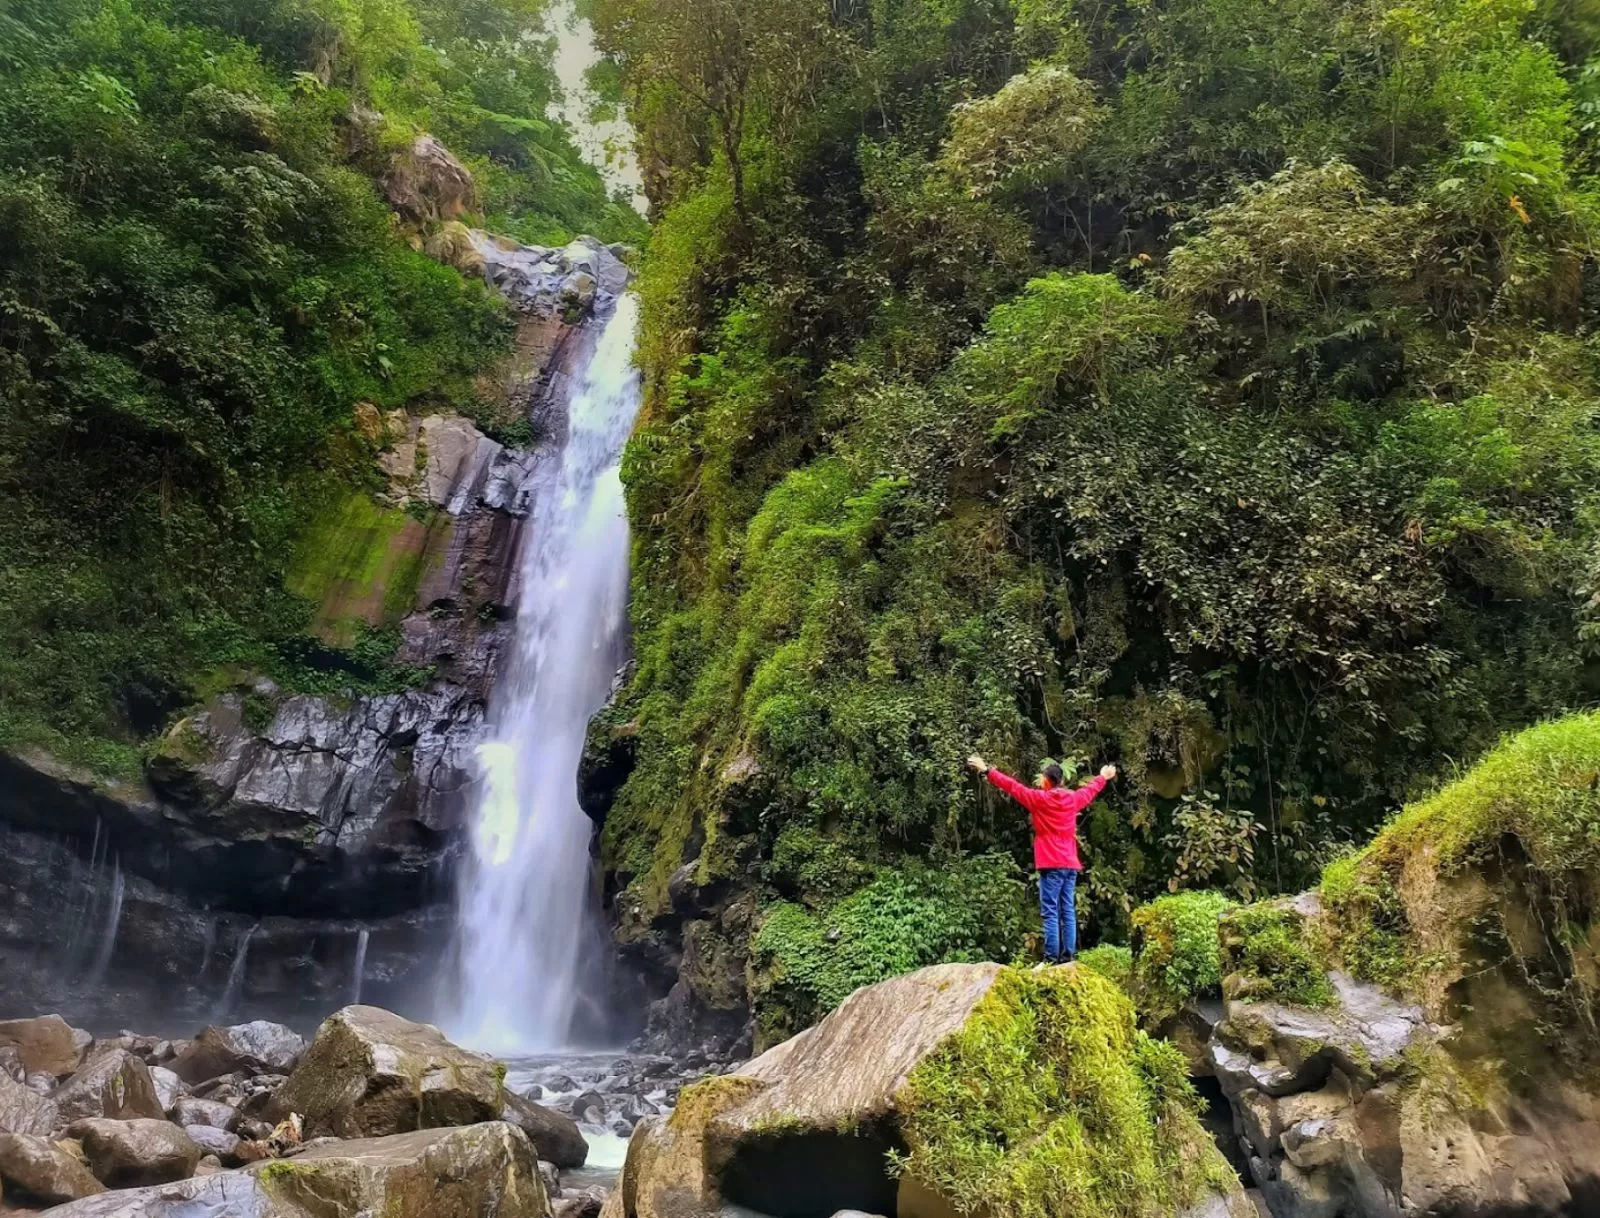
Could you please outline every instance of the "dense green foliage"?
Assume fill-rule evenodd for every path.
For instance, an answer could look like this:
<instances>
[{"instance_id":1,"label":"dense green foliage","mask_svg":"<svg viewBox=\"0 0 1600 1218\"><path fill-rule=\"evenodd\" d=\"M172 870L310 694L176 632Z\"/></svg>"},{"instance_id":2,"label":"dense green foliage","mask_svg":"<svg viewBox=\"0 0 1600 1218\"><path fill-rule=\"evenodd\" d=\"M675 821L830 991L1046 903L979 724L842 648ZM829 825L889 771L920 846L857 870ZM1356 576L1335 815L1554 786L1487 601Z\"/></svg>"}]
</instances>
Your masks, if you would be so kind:
<instances>
[{"instance_id":1,"label":"dense green foliage","mask_svg":"<svg viewBox=\"0 0 1600 1218\"><path fill-rule=\"evenodd\" d=\"M1085 968L1060 968L1040 974L1004 971L961 1032L912 1072L902 1104L908 1152L900 1166L947 1198L959 1213L985 1212L997 1218L1150 1218L1184 1212L1208 1191L1238 1186L1198 1119L1198 1101L1188 1081L1186 1063L1176 1048L1135 1029L1132 1005L1114 985Z\"/></svg>"},{"instance_id":2,"label":"dense green foliage","mask_svg":"<svg viewBox=\"0 0 1600 1218\"><path fill-rule=\"evenodd\" d=\"M1329 1006L1335 996L1326 975L1329 961L1298 910L1281 901L1256 903L1227 913L1219 923L1220 970L1224 978L1224 994L1230 999L1282 1003L1313 1007Z\"/></svg>"},{"instance_id":3,"label":"dense green foliage","mask_svg":"<svg viewBox=\"0 0 1600 1218\"><path fill-rule=\"evenodd\" d=\"M625 233L628 219L544 112L555 81L530 0L0 0L0 499L0 742L31 741L105 765L132 761L131 747L204 689L212 671L236 663L309 687L406 684L415 674L390 670L382 638L333 649L307 637L308 603L284 586L305 532L375 482L372 448L351 423L357 401L389 408L420 402L474 409L473 378L509 349L506 311L486 288L412 251L382 196L379 179L422 130L444 138L474 171L487 219L527 237L564 238L579 229Z\"/></svg>"},{"instance_id":4,"label":"dense green foliage","mask_svg":"<svg viewBox=\"0 0 1600 1218\"><path fill-rule=\"evenodd\" d=\"M698 847L702 879L728 874L753 841L770 898L822 901L780 874L778 843L797 832L856 865L855 888L906 857L947 868L971 851L1026 852L1026 818L961 772L969 750L1016 769L1047 755L1122 765L1124 779L1083 818L1090 931L1120 935L1134 906L1167 888L1216 888L1242 900L1299 887L1452 759L1477 755L1509 727L1593 700L1600 375L1594 248L1599 97L1593 14L1579 6L1500 0L1177 0L1163 3L978 0L827 5L810 0L592 0L638 122L659 220L642 278L647 413L625 465L635 525L637 670L615 720L635 722L640 760L606 824L606 855L648 914L665 909L667 879ZM1261 926L1260 951L1289 950Z\"/></svg>"},{"instance_id":5,"label":"dense green foliage","mask_svg":"<svg viewBox=\"0 0 1600 1218\"><path fill-rule=\"evenodd\" d=\"M921 867L885 871L865 886L815 912L791 901L772 905L752 943L753 958L763 999L761 1033L764 1042L775 1042L821 1018L858 987L931 964L1005 958L1022 939L1028 905L1019 873L1010 857L990 855L961 860L944 869Z\"/></svg>"},{"instance_id":6,"label":"dense green foliage","mask_svg":"<svg viewBox=\"0 0 1600 1218\"><path fill-rule=\"evenodd\" d=\"M1166 895L1134 911L1132 918L1135 942L1133 972L1129 989L1143 1016L1156 1025L1196 999L1220 996L1221 976L1218 927L1220 918L1233 906L1222 894L1204 891L1190 891Z\"/></svg>"}]
</instances>

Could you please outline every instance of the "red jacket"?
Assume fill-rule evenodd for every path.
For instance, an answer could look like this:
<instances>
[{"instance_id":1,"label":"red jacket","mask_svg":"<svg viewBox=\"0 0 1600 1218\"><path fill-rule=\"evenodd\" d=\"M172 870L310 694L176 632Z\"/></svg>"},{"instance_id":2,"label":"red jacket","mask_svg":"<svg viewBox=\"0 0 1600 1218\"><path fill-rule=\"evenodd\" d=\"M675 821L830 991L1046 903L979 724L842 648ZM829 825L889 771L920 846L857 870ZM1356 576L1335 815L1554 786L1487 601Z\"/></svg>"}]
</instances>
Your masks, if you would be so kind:
<instances>
[{"instance_id":1,"label":"red jacket","mask_svg":"<svg viewBox=\"0 0 1600 1218\"><path fill-rule=\"evenodd\" d=\"M1034 859L1037 870L1065 868L1082 870L1077 847L1077 822L1080 814L1106 786L1106 779L1097 776L1077 790L1058 787L1048 790L1028 786L992 767L986 774L988 782L1013 797L1031 813L1034 836Z\"/></svg>"}]
</instances>

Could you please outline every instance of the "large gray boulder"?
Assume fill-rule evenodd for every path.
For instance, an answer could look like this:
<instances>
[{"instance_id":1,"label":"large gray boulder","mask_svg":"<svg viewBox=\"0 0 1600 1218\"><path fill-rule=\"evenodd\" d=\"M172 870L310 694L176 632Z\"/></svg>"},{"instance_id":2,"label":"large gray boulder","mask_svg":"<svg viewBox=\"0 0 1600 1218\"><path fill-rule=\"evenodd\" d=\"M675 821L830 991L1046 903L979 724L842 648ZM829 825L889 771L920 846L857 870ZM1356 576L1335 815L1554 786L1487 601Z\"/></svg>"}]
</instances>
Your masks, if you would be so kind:
<instances>
[{"instance_id":1,"label":"large gray boulder","mask_svg":"<svg viewBox=\"0 0 1600 1218\"><path fill-rule=\"evenodd\" d=\"M307 1136L329 1134L344 1138L380 1137L419 1129L499 1121L503 1108L503 1067L491 1059L455 1046L434 1026L412 1022L381 1008L351 1005L325 1020L298 1066L267 1107L268 1118L279 1121L293 1112L304 1116Z\"/></svg>"},{"instance_id":2,"label":"large gray boulder","mask_svg":"<svg viewBox=\"0 0 1600 1218\"><path fill-rule=\"evenodd\" d=\"M408 222L419 225L456 219L473 207L477 189L470 171L435 137L421 133L407 147L394 155L383 181L384 192L392 208Z\"/></svg>"},{"instance_id":3,"label":"large gray boulder","mask_svg":"<svg viewBox=\"0 0 1600 1218\"><path fill-rule=\"evenodd\" d=\"M240 1159L241 1139L236 1135L221 1128L202 1125L193 1125L185 1128L184 1132L200 1149L203 1155L215 1155L222 1163L236 1164Z\"/></svg>"},{"instance_id":4,"label":"large gray boulder","mask_svg":"<svg viewBox=\"0 0 1600 1218\"><path fill-rule=\"evenodd\" d=\"M286 1075L292 1070L305 1050L304 1039L284 1025L261 1020L227 1027L207 1027L171 1062L171 1069L186 1083L195 1084L230 1073L257 1074L266 1073Z\"/></svg>"},{"instance_id":5,"label":"large gray boulder","mask_svg":"<svg viewBox=\"0 0 1600 1218\"><path fill-rule=\"evenodd\" d=\"M58 1126L58 1110L54 1102L13 1079L10 1075L0 1072L0 1132L46 1136Z\"/></svg>"},{"instance_id":6,"label":"large gray boulder","mask_svg":"<svg viewBox=\"0 0 1600 1218\"><path fill-rule=\"evenodd\" d=\"M584 1166L588 1152L588 1145L580 1128L570 1117L510 1092L505 1092L503 1119L517 1125L529 1136L540 1158L564 1171Z\"/></svg>"},{"instance_id":7,"label":"large gray boulder","mask_svg":"<svg viewBox=\"0 0 1600 1218\"><path fill-rule=\"evenodd\" d=\"M77 1158L47 1138L20 1134L0 1134L0 1175L7 1196L14 1199L19 1192L27 1200L49 1205L58 1205L102 1192L104 1187Z\"/></svg>"},{"instance_id":8,"label":"large gray boulder","mask_svg":"<svg viewBox=\"0 0 1600 1218\"><path fill-rule=\"evenodd\" d=\"M465 1127L427 1130L377 1139L349 1141L311 1148L291 1160L262 1163L240 1171L226 1171L166 1185L88 1198L51 1211L52 1218L351 1218L363 1214L394 1218L546 1218L550 1205L539 1177L531 1144L515 1126L496 1122Z\"/></svg>"},{"instance_id":9,"label":"large gray boulder","mask_svg":"<svg viewBox=\"0 0 1600 1218\"><path fill-rule=\"evenodd\" d=\"M14 1046L28 1074L44 1073L59 1077L69 1075L79 1067L83 1052L72 1027L58 1015L52 1014L34 1018L0 1021L0 1046Z\"/></svg>"},{"instance_id":10,"label":"large gray boulder","mask_svg":"<svg viewBox=\"0 0 1600 1218\"><path fill-rule=\"evenodd\" d=\"M94 1117L122 1120L145 1118L160 1120L166 1116L148 1068L143 1061L125 1049L117 1048L91 1055L88 1061L56 1089L52 1097L59 1111L59 1120L63 1123Z\"/></svg>"},{"instance_id":11,"label":"large gray boulder","mask_svg":"<svg viewBox=\"0 0 1600 1218\"><path fill-rule=\"evenodd\" d=\"M81 1140L88 1165L96 1178L110 1187L121 1188L163 1183L187 1178L193 1174L201 1156L202 1150L181 1128L164 1120L146 1119L122 1120L91 1118L68 1125L67 1136Z\"/></svg>"},{"instance_id":12,"label":"large gray boulder","mask_svg":"<svg viewBox=\"0 0 1600 1218\"><path fill-rule=\"evenodd\" d=\"M182 1097L173 1104L168 1114L172 1122L182 1127L199 1126L211 1126L223 1130L231 1129L239 1118L238 1110L231 1105L211 1100L192 1097Z\"/></svg>"},{"instance_id":13,"label":"large gray boulder","mask_svg":"<svg viewBox=\"0 0 1600 1218\"><path fill-rule=\"evenodd\" d=\"M1545 1082L1536 1097L1468 1084L1451 1049L1451 1030L1430 1024L1421 1008L1332 970L1328 977L1336 1000L1327 1008L1311 1010L1275 1003L1230 1002L1209 1046L1215 1076L1233 1107L1242 1150L1272 1214L1294 1218L1413 1218L1584 1212L1584 1190L1600 1180L1600 1099L1575 1080Z\"/></svg>"}]
</instances>

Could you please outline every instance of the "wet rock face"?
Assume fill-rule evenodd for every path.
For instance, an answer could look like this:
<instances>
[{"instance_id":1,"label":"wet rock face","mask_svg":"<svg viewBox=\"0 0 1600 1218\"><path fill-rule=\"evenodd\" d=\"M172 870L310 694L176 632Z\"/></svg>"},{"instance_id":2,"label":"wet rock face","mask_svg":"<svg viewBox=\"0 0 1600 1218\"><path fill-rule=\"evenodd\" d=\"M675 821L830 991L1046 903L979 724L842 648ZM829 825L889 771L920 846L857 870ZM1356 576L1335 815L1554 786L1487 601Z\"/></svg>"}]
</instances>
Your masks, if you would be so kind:
<instances>
[{"instance_id":1,"label":"wet rock face","mask_svg":"<svg viewBox=\"0 0 1600 1218\"><path fill-rule=\"evenodd\" d=\"M1553 1215L1589 1213L1600 1196L1600 1099L1577 1086L1551 1079L1534 1098L1468 1087L1450 1050L1451 1035L1428 1022L1422 1011L1333 972L1337 1003L1324 1012L1264 1003L1233 1002L1211 1036L1210 1055L1216 1078L1233 1107L1237 1133L1252 1174L1275 1218L1397 1218L1426 1215L1466 1218L1504 1214Z\"/></svg>"},{"instance_id":2,"label":"wet rock face","mask_svg":"<svg viewBox=\"0 0 1600 1218\"><path fill-rule=\"evenodd\" d=\"M590 309L603 309L626 289L629 273L622 259L626 247L605 244L583 236L562 248L523 245L479 231L472 232L473 244L483 261L485 277L518 308L533 314L579 316Z\"/></svg>"},{"instance_id":3,"label":"wet rock face","mask_svg":"<svg viewBox=\"0 0 1600 1218\"><path fill-rule=\"evenodd\" d=\"M524 1131L532 1142L541 1160L551 1163L558 1169L582 1168L587 1158L589 1146L573 1118L507 1091L503 1098L503 1119L516 1125Z\"/></svg>"},{"instance_id":4,"label":"wet rock face","mask_svg":"<svg viewBox=\"0 0 1600 1218\"><path fill-rule=\"evenodd\" d=\"M113 908L113 869L109 862L91 867L92 836L73 842L60 837L17 831L0 824L0 870L8 878L0 887L0 975L7 977L9 991L105 1035L127 1025L191 1030L245 1010L310 1031L324 1014L352 999L362 933L367 935L361 994L373 1001L399 1005L431 986L448 933L451 911L442 904L374 921L286 916L266 917L215 912L123 868L121 907Z\"/></svg>"}]
</instances>

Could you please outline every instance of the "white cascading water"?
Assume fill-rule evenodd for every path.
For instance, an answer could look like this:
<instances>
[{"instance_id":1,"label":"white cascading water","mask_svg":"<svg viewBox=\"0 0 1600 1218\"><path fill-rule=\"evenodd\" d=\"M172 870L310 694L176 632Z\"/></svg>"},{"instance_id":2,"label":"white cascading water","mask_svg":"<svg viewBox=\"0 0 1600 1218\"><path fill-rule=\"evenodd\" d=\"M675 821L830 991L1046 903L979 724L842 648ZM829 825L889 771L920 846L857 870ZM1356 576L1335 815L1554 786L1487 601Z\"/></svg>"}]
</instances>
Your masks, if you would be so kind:
<instances>
[{"instance_id":1,"label":"white cascading water","mask_svg":"<svg viewBox=\"0 0 1600 1218\"><path fill-rule=\"evenodd\" d=\"M457 914L459 984L451 1030L464 1044L503 1055L563 1049L572 1041L581 955L590 942L596 913L591 882L591 822L577 802L577 775L589 720L604 704L622 656L627 600L629 534L620 475L620 458L639 406L640 392L633 356L638 302L622 295L569 402L569 435L555 476L544 478L536 491L520 562L520 601L510 664L494 689L488 741L477 748L479 769L470 859L463 874Z\"/></svg>"}]
</instances>

